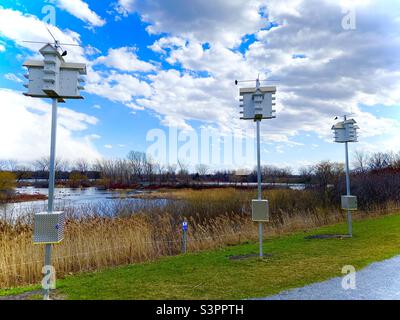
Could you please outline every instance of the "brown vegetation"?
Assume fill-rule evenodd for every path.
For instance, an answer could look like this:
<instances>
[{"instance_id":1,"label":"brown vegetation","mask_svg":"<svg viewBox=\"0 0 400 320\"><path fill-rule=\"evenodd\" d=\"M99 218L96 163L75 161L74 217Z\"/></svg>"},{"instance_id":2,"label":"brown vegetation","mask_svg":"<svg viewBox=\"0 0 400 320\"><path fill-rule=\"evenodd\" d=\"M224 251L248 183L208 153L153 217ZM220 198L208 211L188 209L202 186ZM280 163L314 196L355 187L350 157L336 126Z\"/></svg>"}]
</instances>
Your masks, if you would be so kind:
<instances>
[{"instance_id":1,"label":"brown vegetation","mask_svg":"<svg viewBox=\"0 0 400 320\"><path fill-rule=\"evenodd\" d=\"M115 217L107 217L91 214L92 210L80 218L69 215L66 225L65 239L62 243L54 246L53 262L59 277L67 274L106 267L153 260L162 256L179 254L181 250L181 223L184 218L189 221L188 242L188 250L192 252L220 246L236 244L257 239L257 227L250 219L250 201L256 194L255 190L215 189L211 190L180 190L178 196L179 200L168 202L165 206L141 210L133 214L126 208L121 208ZM12 223L0 221L0 288L39 282L42 276L41 271L43 260L43 245L32 245L32 217L21 217ZM302 191L290 190L269 190L263 197L270 199L272 218L267 231L268 236L312 228L344 220L344 214L335 206L325 206L323 201L311 190ZM365 213L358 213L359 217Z\"/></svg>"}]
</instances>

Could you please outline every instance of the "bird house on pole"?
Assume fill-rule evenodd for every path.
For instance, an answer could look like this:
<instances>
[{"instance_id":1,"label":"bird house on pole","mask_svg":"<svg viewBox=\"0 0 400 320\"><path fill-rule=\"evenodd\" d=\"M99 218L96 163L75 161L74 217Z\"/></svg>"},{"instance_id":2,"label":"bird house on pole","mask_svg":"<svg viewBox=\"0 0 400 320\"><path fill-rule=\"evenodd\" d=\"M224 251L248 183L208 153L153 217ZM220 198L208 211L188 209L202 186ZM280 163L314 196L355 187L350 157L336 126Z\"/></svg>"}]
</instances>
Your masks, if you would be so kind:
<instances>
[{"instance_id":1,"label":"bird house on pole","mask_svg":"<svg viewBox=\"0 0 400 320\"><path fill-rule=\"evenodd\" d=\"M64 236L64 225L65 215L63 211L54 211L55 169L56 143L57 117L57 102L65 102L65 99L84 99L79 92L85 88L82 85L85 80L81 77L87 73L85 64L65 62L64 57L68 51L59 52L60 46L59 42L53 36L55 44L46 43L39 51L44 60L28 60L22 65L27 68L28 72L24 77L28 79L28 83L23 85L29 90L24 95L37 98L52 98L52 104L50 151L49 179L47 212L36 213L34 217L34 230L33 241L37 244L45 244L45 267L51 266L51 258L52 244L61 242ZM44 287L44 300L50 299L50 286L45 285Z\"/></svg>"},{"instance_id":2,"label":"bird house on pole","mask_svg":"<svg viewBox=\"0 0 400 320\"><path fill-rule=\"evenodd\" d=\"M275 111L273 108L275 105L275 99L276 87L270 86L261 87L258 81L255 88L240 88L240 103L241 101L240 107L243 108L240 112L242 114L241 119L249 120L253 120L270 119L275 118Z\"/></svg>"},{"instance_id":3,"label":"bird house on pole","mask_svg":"<svg viewBox=\"0 0 400 320\"><path fill-rule=\"evenodd\" d=\"M259 255L261 259L263 256L263 222L269 222L269 201L262 199L261 157L260 144L260 124L262 119L270 119L275 118L275 111L273 108L275 105L275 100L276 86L260 86L260 81L267 81L256 78L256 87L246 88L242 88L239 90L240 98L240 107L243 108L240 112L242 114L241 119L248 120L253 120L256 122L257 142L257 178L258 198L252 200L252 220L259 223ZM247 82L253 80L243 80L241 81L235 80L236 85L240 82Z\"/></svg>"},{"instance_id":4,"label":"bird house on pole","mask_svg":"<svg viewBox=\"0 0 400 320\"><path fill-rule=\"evenodd\" d=\"M357 130L360 128L356 125L356 121L353 119L348 119L350 120L346 120L339 122L332 126L332 130L334 131L334 136L335 142L341 143L350 142L357 142Z\"/></svg>"},{"instance_id":5,"label":"bird house on pole","mask_svg":"<svg viewBox=\"0 0 400 320\"><path fill-rule=\"evenodd\" d=\"M28 74L25 75L29 82L24 85L28 90L24 95L33 97L46 98L57 98L60 102L64 99L83 99L79 91L84 89L83 85L84 79L81 77L87 73L85 64L81 63L72 63L66 62L55 46L47 44L39 50L44 59L42 60L28 60L22 65L28 68Z\"/></svg>"},{"instance_id":6,"label":"bird house on pole","mask_svg":"<svg viewBox=\"0 0 400 320\"><path fill-rule=\"evenodd\" d=\"M357 142L357 130L360 128L356 125L356 121L353 119L348 119L345 115L343 120L333 125L331 129L334 131L334 138L336 143L345 143L345 157L346 179L346 195L341 195L341 207L343 210L347 210L348 220L348 235L351 237L353 233L352 228L352 211L357 210L357 197L350 194L350 172L349 165L348 142Z\"/></svg>"}]
</instances>

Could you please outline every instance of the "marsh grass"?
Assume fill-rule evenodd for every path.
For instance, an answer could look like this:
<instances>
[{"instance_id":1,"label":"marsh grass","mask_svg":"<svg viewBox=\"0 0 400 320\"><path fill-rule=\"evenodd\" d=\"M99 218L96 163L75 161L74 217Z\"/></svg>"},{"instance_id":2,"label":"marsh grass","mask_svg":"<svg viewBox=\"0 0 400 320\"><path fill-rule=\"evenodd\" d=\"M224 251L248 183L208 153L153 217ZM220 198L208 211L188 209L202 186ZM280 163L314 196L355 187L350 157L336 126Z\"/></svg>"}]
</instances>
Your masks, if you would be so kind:
<instances>
[{"instance_id":1,"label":"marsh grass","mask_svg":"<svg viewBox=\"0 0 400 320\"><path fill-rule=\"evenodd\" d=\"M178 201L168 201L162 206L132 208L121 205L116 206L113 213L109 208L87 206L79 209L79 215L74 213L74 209L68 208L65 232L65 238L62 243L53 246L53 264L59 277L83 271L97 270L106 267L152 261L164 256L176 255L180 253L182 244L181 222L185 219L189 222L188 239L188 251L193 252L223 246L238 244L256 240L258 236L257 226L251 220L250 200L256 196L256 191L227 188L226 189L190 190L180 190L175 196ZM27 215L8 221L0 220L0 289L41 282L41 272L44 256L44 246L32 244L32 215ZM289 190L269 190L263 197L270 199L271 219L269 224L264 226L267 235L272 236L310 229L320 226L336 223L344 220L344 214L336 207L323 205L323 201L311 191ZM386 209L380 206L375 213L357 213L357 217L384 214ZM389 204L392 208L397 204Z\"/></svg>"}]
</instances>

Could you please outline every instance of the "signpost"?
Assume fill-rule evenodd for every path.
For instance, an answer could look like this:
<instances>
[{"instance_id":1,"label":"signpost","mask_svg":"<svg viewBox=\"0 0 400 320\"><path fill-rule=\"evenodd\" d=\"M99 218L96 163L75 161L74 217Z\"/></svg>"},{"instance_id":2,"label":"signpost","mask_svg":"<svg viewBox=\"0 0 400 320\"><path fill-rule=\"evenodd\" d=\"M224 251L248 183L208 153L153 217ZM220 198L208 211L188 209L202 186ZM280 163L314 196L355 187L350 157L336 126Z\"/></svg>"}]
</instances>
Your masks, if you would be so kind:
<instances>
[{"instance_id":1,"label":"signpost","mask_svg":"<svg viewBox=\"0 0 400 320\"><path fill-rule=\"evenodd\" d=\"M182 252L185 253L187 252L187 237L188 223L187 221L183 221L182 224L183 237L182 242Z\"/></svg>"},{"instance_id":2,"label":"signpost","mask_svg":"<svg viewBox=\"0 0 400 320\"><path fill-rule=\"evenodd\" d=\"M257 170L258 192L258 198L252 200L252 220L259 223L259 257L263 258L263 222L269 222L269 205L268 200L262 200L261 175L260 146L260 124L262 119L271 119L276 117L274 113L273 107L275 104L275 99L276 87L272 86L260 87L260 79L256 79L256 88L240 88L241 103L240 107L244 109L240 113L242 114L241 119L248 120L252 120L256 122L257 152ZM243 81L235 81L235 85Z\"/></svg>"},{"instance_id":3,"label":"signpost","mask_svg":"<svg viewBox=\"0 0 400 320\"><path fill-rule=\"evenodd\" d=\"M341 207L343 210L347 210L348 230L348 236L352 237L352 211L357 209L357 197L351 195L350 188L350 180L348 146L348 142L357 142L357 129L359 129L354 119L347 120L347 116L344 116L344 121L339 122L332 126L335 136L335 142L340 143L345 143L345 158L346 180L346 195L341 197Z\"/></svg>"},{"instance_id":4,"label":"signpost","mask_svg":"<svg viewBox=\"0 0 400 320\"><path fill-rule=\"evenodd\" d=\"M52 98L52 104L51 136L48 193L48 205L47 212L44 212L35 214L34 238L33 240L35 244L45 244L45 267L51 266L51 256L52 244L61 242L63 238L64 224L64 212L54 212L55 163L56 150L57 106L57 102L65 102L65 99L83 99L79 91L85 89L80 85L84 81L81 75L86 75L86 68L85 64L77 63L69 63L65 62L63 57L68 53L65 51L60 54L58 42L56 40L54 45L49 43L42 47L39 51L43 56L43 60L28 60L22 65L28 68L28 74L24 76L30 81L24 85L28 90L24 95L39 98ZM43 299L48 300L50 287L46 286Z\"/></svg>"}]
</instances>

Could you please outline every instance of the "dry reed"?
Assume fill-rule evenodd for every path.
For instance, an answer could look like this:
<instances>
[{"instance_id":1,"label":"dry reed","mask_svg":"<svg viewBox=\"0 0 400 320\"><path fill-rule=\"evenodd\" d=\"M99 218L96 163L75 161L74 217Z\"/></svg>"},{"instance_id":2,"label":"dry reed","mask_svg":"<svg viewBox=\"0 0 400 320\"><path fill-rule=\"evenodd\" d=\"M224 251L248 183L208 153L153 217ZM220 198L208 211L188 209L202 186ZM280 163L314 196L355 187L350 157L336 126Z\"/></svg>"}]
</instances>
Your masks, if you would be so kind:
<instances>
[{"instance_id":1,"label":"dry reed","mask_svg":"<svg viewBox=\"0 0 400 320\"><path fill-rule=\"evenodd\" d=\"M195 191L183 190L179 197L184 200L169 203L164 206L147 209L143 208L133 214L126 209L119 208L120 212L112 217L98 214L89 214L79 217L67 218L64 242L54 246L53 262L58 278L76 272L95 270L106 267L149 261L165 256L179 254L181 250L181 221L185 218L189 221L188 242L188 250L191 252L213 248L230 244L236 244L257 239L257 228L250 218L250 201L255 195L255 191L243 191L232 189L216 189ZM12 223L0 220L0 288L5 288L34 283L38 283L42 277L41 271L44 251L43 246L32 244L32 218L18 219ZM268 225L268 236L277 235L307 229L344 220L343 212L334 207L322 207L321 201L312 192L289 190L273 190L267 192L271 205L272 220ZM385 213L379 210L376 214Z\"/></svg>"}]
</instances>

